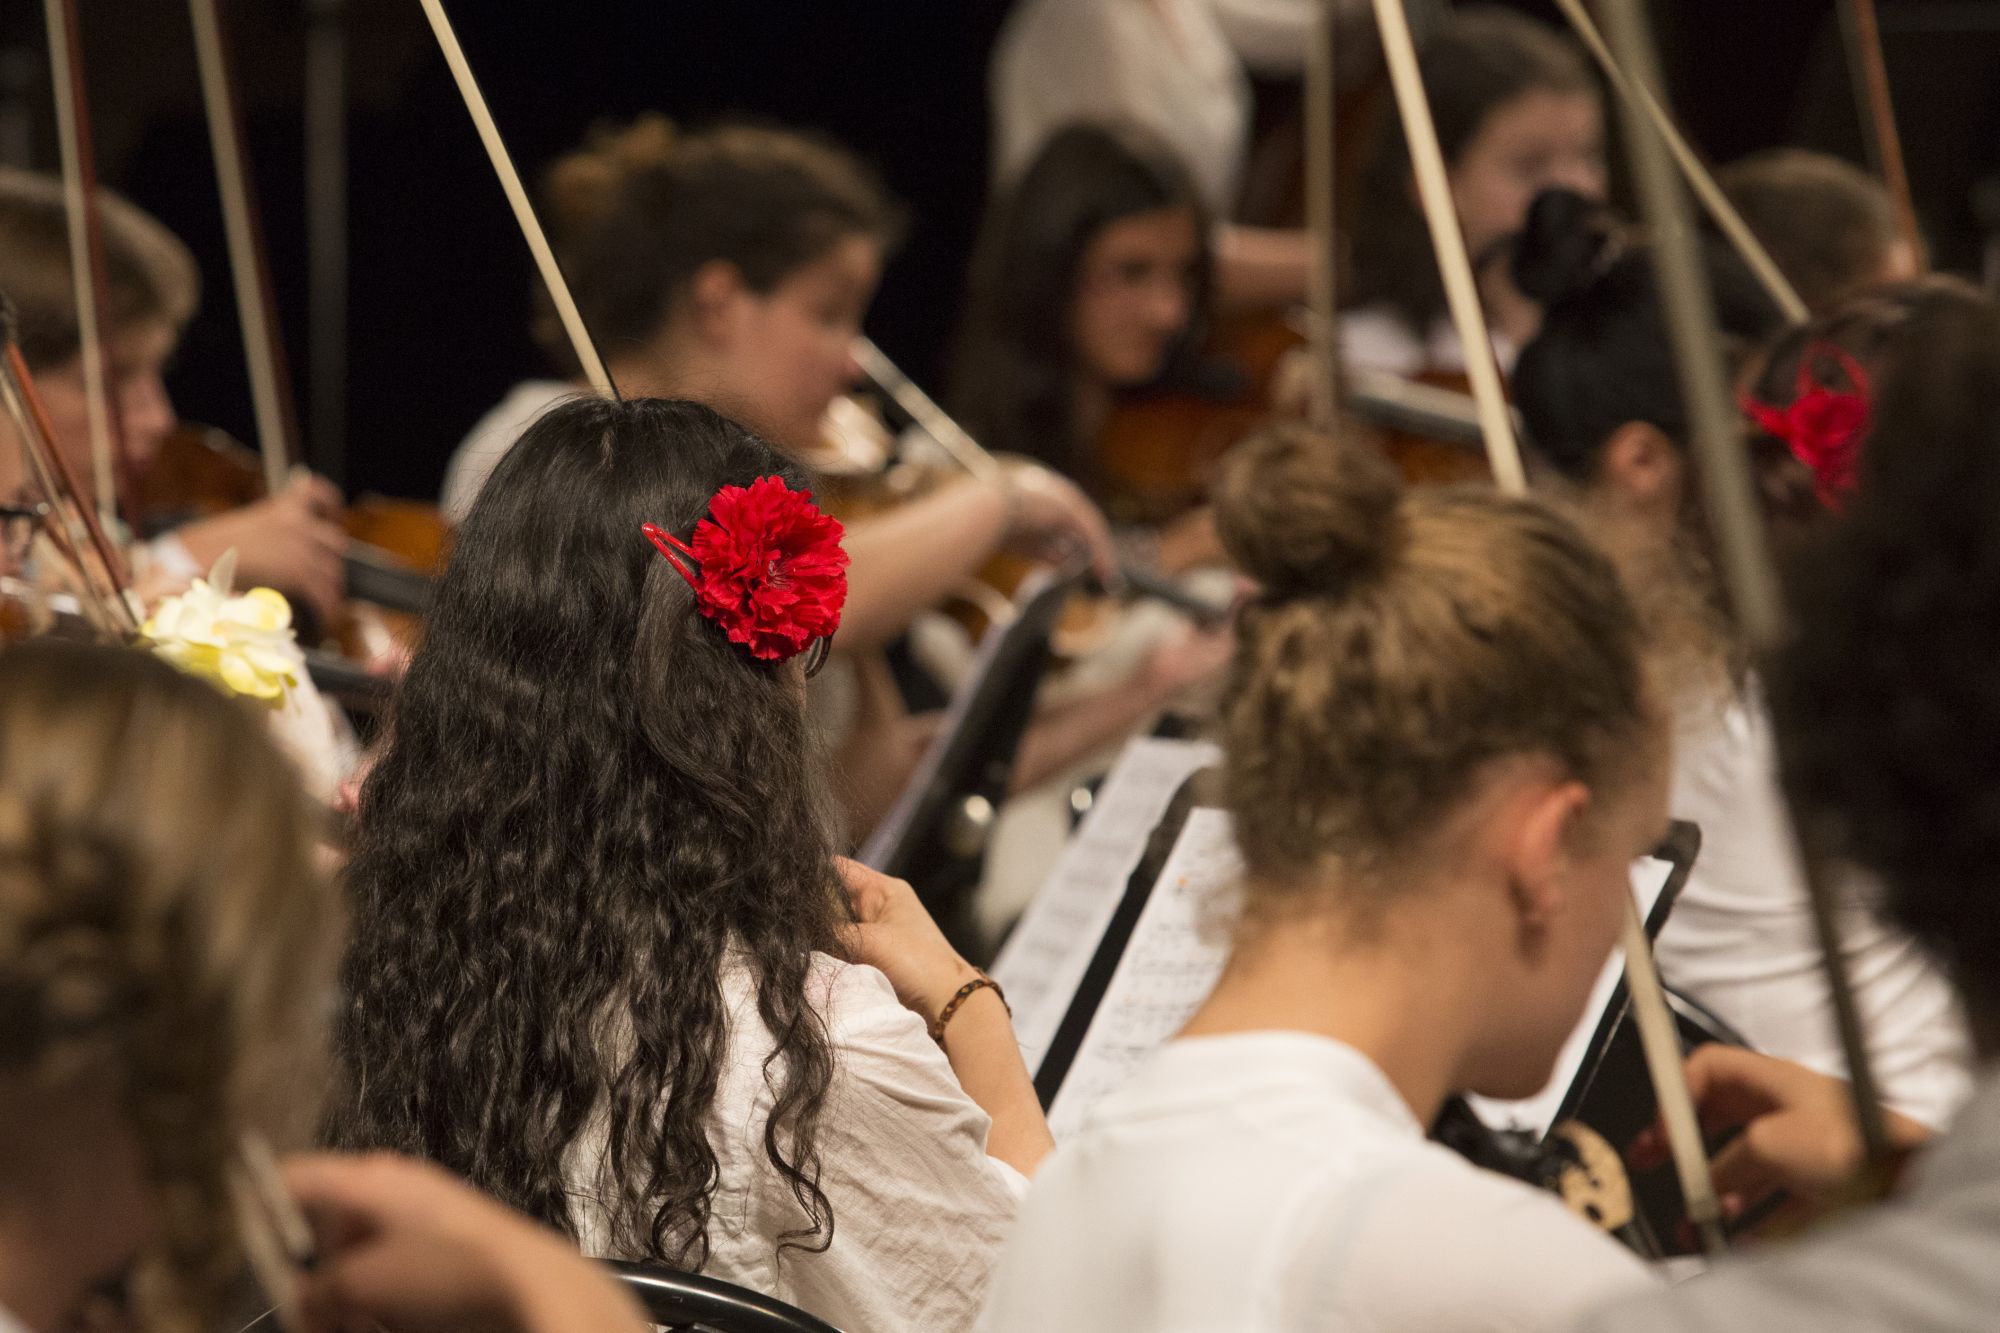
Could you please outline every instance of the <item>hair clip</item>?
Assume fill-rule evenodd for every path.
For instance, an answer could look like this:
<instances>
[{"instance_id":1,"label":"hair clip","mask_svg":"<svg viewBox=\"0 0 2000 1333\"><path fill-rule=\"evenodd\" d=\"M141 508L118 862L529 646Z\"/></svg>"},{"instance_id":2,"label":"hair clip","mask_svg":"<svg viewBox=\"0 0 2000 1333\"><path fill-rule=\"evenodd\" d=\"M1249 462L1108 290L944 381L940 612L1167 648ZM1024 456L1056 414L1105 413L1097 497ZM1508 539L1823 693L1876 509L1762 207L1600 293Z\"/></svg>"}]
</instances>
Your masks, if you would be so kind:
<instances>
[{"instance_id":1,"label":"hair clip","mask_svg":"<svg viewBox=\"0 0 2000 1333\"><path fill-rule=\"evenodd\" d=\"M1794 402L1783 409L1743 395L1739 407L1766 433L1786 443L1792 454L1814 474L1816 492L1822 504L1833 510L1841 509L1844 495L1853 489L1860 443L1870 422L1869 385L1863 368L1844 348L1818 340L1803 350L1798 368ZM1845 391L1830 388L1813 374L1813 363L1823 358L1835 361L1853 388Z\"/></svg>"},{"instance_id":2,"label":"hair clip","mask_svg":"<svg viewBox=\"0 0 2000 1333\"><path fill-rule=\"evenodd\" d=\"M642 525L642 533L692 588L699 613L724 629L728 638L762 661L788 660L836 631L845 599L848 556L842 548L843 525L817 508L809 492L791 490L780 477L766 476L745 486L723 486L686 542L652 522Z\"/></svg>"}]
</instances>

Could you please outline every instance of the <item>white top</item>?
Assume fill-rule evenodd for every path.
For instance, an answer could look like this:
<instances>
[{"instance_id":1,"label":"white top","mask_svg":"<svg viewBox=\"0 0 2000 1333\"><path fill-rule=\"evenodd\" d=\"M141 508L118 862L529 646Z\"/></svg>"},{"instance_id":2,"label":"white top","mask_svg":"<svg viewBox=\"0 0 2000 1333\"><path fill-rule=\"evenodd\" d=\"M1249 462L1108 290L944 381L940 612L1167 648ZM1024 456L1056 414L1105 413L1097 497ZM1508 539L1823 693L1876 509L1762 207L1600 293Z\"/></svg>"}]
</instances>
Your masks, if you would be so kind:
<instances>
[{"instance_id":1,"label":"white top","mask_svg":"<svg viewBox=\"0 0 2000 1333\"><path fill-rule=\"evenodd\" d=\"M1014 180L1056 130L1076 121L1127 120L1151 130L1178 151L1211 209L1221 218L1232 212L1250 138L1251 92L1247 75L1208 0L1023 0L1009 17L996 44L989 78L995 137L993 160L996 179L1005 184Z\"/></svg>"},{"instance_id":2,"label":"white top","mask_svg":"<svg viewBox=\"0 0 2000 1333\"><path fill-rule=\"evenodd\" d=\"M1265 1032L1178 1040L1161 1049L1129 1084L1097 1104L1080 1135L1059 1147L1037 1175L980 1323L989 1333L1241 1331L1316 1330L1449 1330L1466 1333L1557 1329L1610 1296L1643 1287L1652 1279L1644 1264L1540 1191L1486 1172L1428 1140L1406 1104L1372 1062L1343 1043L1301 1033Z\"/></svg>"},{"instance_id":3,"label":"white top","mask_svg":"<svg viewBox=\"0 0 2000 1333\"><path fill-rule=\"evenodd\" d=\"M985 1153L991 1118L967 1097L921 1019L899 1003L886 977L877 969L818 956L811 986L835 1050L835 1077L817 1129L822 1185L836 1222L832 1243L823 1254L778 1249L778 1236L809 1225L787 1182L766 1157L763 1136L774 1098L762 1068L774 1045L758 1014L748 966L726 968L722 987L730 1015L731 1047L711 1115L709 1139L718 1159L719 1179L709 1225L710 1258L704 1273L777 1297L847 1330L942 1332L969 1327L985 1294L991 1270L1027 1183L1017 1171ZM609 1227L595 1183L603 1154L600 1124L570 1170L584 1251L604 1257Z\"/></svg>"},{"instance_id":4,"label":"white top","mask_svg":"<svg viewBox=\"0 0 2000 1333\"><path fill-rule=\"evenodd\" d=\"M491 472L531 423L556 402L586 392L574 384L558 380L532 379L518 384L476 423L456 449L448 465L441 496L441 508L446 519L455 525L464 522Z\"/></svg>"},{"instance_id":5,"label":"white top","mask_svg":"<svg viewBox=\"0 0 2000 1333\"><path fill-rule=\"evenodd\" d=\"M1679 711L1671 813L1701 826L1702 843L1694 868L1655 947L1662 974L1739 1030L1758 1049L1843 1077L1847 1068L1839 1049L1807 894L1790 849L1770 729L1762 704L1754 701L1689 702ZM1915 942L1888 926L1869 908L1867 887L1850 878L1841 932L1877 1077L1890 1105L1935 1127L1944 1124L1971 1089L1971 1045L1945 972Z\"/></svg>"},{"instance_id":6,"label":"white top","mask_svg":"<svg viewBox=\"0 0 2000 1333\"><path fill-rule=\"evenodd\" d=\"M1424 372L1464 372L1466 364L1462 343L1449 316L1436 318L1426 336L1419 339L1401 315L1385 306L1369 306L1341 312L1336 322L1340 359L1343 366L1409 378ZM1499 331L1488 330L1496 360L1503 374L1510 374L1520 350Z\"/></svg>"}]
</instances>

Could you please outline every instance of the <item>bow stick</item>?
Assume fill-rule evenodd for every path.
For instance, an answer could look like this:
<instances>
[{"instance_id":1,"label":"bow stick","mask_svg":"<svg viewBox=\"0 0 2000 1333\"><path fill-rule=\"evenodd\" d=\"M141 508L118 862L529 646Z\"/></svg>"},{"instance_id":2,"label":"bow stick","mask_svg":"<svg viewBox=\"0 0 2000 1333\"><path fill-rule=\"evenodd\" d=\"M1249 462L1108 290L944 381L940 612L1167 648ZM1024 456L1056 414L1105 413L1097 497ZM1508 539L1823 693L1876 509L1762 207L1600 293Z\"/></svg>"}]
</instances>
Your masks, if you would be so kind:
<instances>
[{"instance_id":1,"label":"bow stick","mask_svg":"<svg viewBox=\"0 0 2000 1333\"><path fill-rule=\"evenodd\" d=\"M107 364L102 341L107 300L104 278L104 252L96 194L97 186L74 0L45 0L44 7L62 173L71 267L97 510L101 521L109 526L117 512L119 461L122 457L122 425L109 391Z\"/></svg>"},{"instance_id":2,"label":"bow stick","mask_svg":"<svg viewBox=\"0 0 2000 1333\"><path fill-rule=\"evenodd\" d=\"M1788 322L1796 325L1806 323L1809 313L1805 303L1723 191L1649 87L1634 81L1609 49L1599 29L1580 0L1554 0L1633 116L1646 120L1659 135L1686 182L1720 230L1744 260Z\"/></svg>"},{"instance_id":3,"label":"bow stick","mask_svg":"<svg viewBox=\"0 0 2000 1333\"><path fill-rule=\"evenodd\" d=\"M528 195L440 0L419 0L528 245L585 376L601 396L617 397L616 389L586 327Z\"/></svg>"},{"instance_id":4,"label":"bow stick","mask_svg":"<svg viewBox=\"0 0 2000 1333\"><path fill-rule=\"evenodd\" d=\"M1500 491L1515 495L1527 493L1525 474L1469 258L1461 232L1402 0L1374 0L1375 12L1422 205L1445 282L1447 298L1462 343L1490 464ZM1710 1253L1722 1249L1721 1212L1700 1135L1699 1122L1686 1081L1676 1029L1654 966L1651 947L1634 898L1627 892L1622 934L1630 999L1679 1176L1689 1218Z\"/></svg>"},{"instance_id":5,"label":"bow stick","mask_svg":"<svg viewBox=\"0 0 2000 1333\"><path fill-rule=\"evenodd\" d=\"M1447 172L1425 91L1403 0L1374 0L1375 14L1423 211L1440 267L1449 310L1462 347L1491 467L1500 490L1512 494L1526 493L1525 471L1478 294L1477 283L1451 195Z\"/></svg>"},{"instance_id":6,"label":"bow stick","mask_svg":"<svg viewBox=\"0 0 2000 1333\"><path fill-rule=\"evenodd\" d=\"M1895 117L1874 0L1839 0L1838 10L1869 154L1892 200L1898 233L1910 248L1920 268L1927 268L1925 249L1917 219Z\"/></svg>"},{"instance_id":7,"label":"bow stick","mask_svg":"<svg viewBox=\"0 0 2000 1333\"><path fill-rule=\"evenodd\" d=\"M284 488L297 457L289 397L284 386L268 273L264 266L238 107L235 101L216 0L189 0L206 119L214 156L234 293L251 388L259 451L268 494L275 495Z\"/></svg>"},{"instance_id":8,"label":"bow stick","mask_svg":"<svg viewBox=\"0 0 2000 1333\"><path fill-rule=\"evenodd\" d=\"M880 389L966 472L981 481L999 480L1003 471L1001 464L895 364L873 341L864 335L856 338L850 350L865 377Z\"/></svg>"},{"instance_id":9,"label":"bow stick","mask_svg":"<svg viewBox=\"0 0 2000 1333\"><path fill-rule=\"evenodd\" d=\"M1651 227L1656 273L1691 425L1691 438L1711 530L1715 535L1722 574L1752 653L1763 655L1779 644L1783 629L1782 604L1746 452L1742 447L1719 346L1712 304L1685 201L1656 137L1636 128L1628 116L1625 131L1639 193ZM1793 853L1806 887L1840 1041L1847 1060L1858 1125L1871 1163L1886 1158L1887 1137L1858 1010L1841 945L1833 893L1816 858L1800 855L1793 816ZM1605 0L1606 27L1626 69L1645 83L1657 82L1657 68L1641 0Z\"/></svg>"},{"instance_id":10,"label":"bow stick","mask_svg":"<svg viewBox=\"0 0 2000 1333\"><path fill-rule=\"evenodd\" d=\"M96 608L101 627L114 632L134 632L144 618L130 589L128 570L75 478L65 455L54 446L49 421L15 337L15 317L11 303L0 297L0 402L19 434L27 470L48 503L53 520L46 528L59 553L76 571L80 591Z\"/></svg>"},{"instance_id":11,"label":"bow stick","mask_svg":"<svg viewBox=\"0 0 2000 1333\"><path fill-rule=\"evenodd\" d=\"M1335 0L1320 0L1305 75L1305 174L1307 222L1314 239L1310 286L1312 372L1310 408L1313 426L1323 430L1331 428L1337 409L1336 283L1338 261L1335 204Z\"/></svg>"}]
</instances>

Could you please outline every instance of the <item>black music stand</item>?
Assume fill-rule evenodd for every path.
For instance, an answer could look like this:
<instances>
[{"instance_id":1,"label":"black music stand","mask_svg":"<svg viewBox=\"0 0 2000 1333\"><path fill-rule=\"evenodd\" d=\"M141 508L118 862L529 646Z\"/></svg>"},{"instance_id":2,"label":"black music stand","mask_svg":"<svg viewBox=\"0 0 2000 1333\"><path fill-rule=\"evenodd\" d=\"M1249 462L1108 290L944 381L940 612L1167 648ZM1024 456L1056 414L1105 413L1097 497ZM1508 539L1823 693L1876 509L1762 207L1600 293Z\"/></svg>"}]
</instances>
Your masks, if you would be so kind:
<instances>
[{"instance_id":1,"label":"black music stand","mask_svg":"<svg viewBox=\"0 0 2000 1333\"><path fill-rule=\"evenodd\" d=\"M861 849L857 859L879 871L910 881L947 936L962 950L980 955L970 897L979 880L992 819L1007 794L1020 741L1033 712L1038 686L1051 661L1050 637L1065 606L1086 581L1087 573L1079 568L1030 576L1017 595L1015 618L986 632L968 676L955 693L943 726L893 807Z\"/></svg>"}]
</instances>

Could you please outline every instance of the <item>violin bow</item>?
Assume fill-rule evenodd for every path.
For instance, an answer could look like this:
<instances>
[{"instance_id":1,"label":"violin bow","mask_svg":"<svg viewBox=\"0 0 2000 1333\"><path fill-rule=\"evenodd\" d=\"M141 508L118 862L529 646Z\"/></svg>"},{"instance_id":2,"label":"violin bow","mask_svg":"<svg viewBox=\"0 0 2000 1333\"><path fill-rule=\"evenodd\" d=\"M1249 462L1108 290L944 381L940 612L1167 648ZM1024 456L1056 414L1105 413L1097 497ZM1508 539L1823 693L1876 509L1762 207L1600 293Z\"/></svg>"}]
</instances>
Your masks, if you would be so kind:
<instances>
[{"instance_id":1,"label":"violin bow","mask_svg":"<svg viewBox=\"0 0 2000 1333\"><path fill-rule=\"evenodd\" d=\"M1710 528L1715 535L1723 579L1751 650L1760 657L1776 647L1783 632L1783 607L1748 459L1732 403L1712 303L1687 204L1659 139L1627 116L1623 124L1636 184L1651 232L1655 269L1691 427L1691 440ZM1841 1045L1847 1058L1857 1121L1871 1165L1885 1160L1888 1140L1857 1006L1841 945L1833 894L1817 857L1801 855L1796 809L1789 811L1794 856L1806 886ZM1658 86L1658 67L1642 0L1604 0L1605 26L1626 70L1644 85Z\"/></svg>"},{"instance_id":2,"label":"violin bow","mask_svg":"<svg viewBox=\"0 0 2000 1333\"><path fill-rule=\"evenodd\" d=\"M27 472L47 500L51 519L46 529L59 555L75 569L79 590L97 614L98 627L113 633L133 633L144 618L130 587L128 570L69 466L66 456L54 446L48 419L15 336L15 318L11 304L0 295L0 341L4 341L4 352L0 354L0 402L19 434Z\"/></svg>"},{"instance_id":3,"label":"violin bow","mask_svg":"<svg viewBox=\"0 0 2000 1333\"><path fill-rule=\"evenodd\" d=\"M1686 182L1712 220L1743 259L1789 324L1804 324L1809 316L1807 306L1724 192L1650 88L1630 77L1625 66L1614 56L1581 0L1554 0L1631 114L1647 123L1657 132Z\"/></svg>"},{"instance_id":4,"label":"violin bow","mask_svg":"<svg viewBox=\"0 0 2000 1333\"><path fill-rule=\"evenodd\" d=\"M1379 32L1418 187L1418 193L1440 265L1452 316L1463 346L1488 457L1499 489L1507 495L1526 495L1525 473L1472 269L1452 199L1442 153L1430 112L1403 0L1373 0ZM1676 1029L1653 963L1651 944L1631 893L1624 894L1623 945L1629 996L1689 1214L1706 1251L1717 1252L1724 1246L1720 1209L1684 1069Z\"/></svg>"},{"instance_id":5,"label":"violin bow","mask_svg":"<svg viewBox=\"0 0 2000 1333\"><path fill-rule=\"evenodd\" d=\"M285 380L269 274L263 259L262 239L253 202L239 106L235 100L217 0L188 0L205 114L213 153L231 271L267 493L276 496L285 486L298 456L291 404Z\"/></svg>"},{"instance_id":6,"label":"violin bow","mask_svg":"<svg viewBox=\"0 0 2000 1333\"><path fill-rule=\"evenodd\" d=\"M1004 470L996 458L912 380L870 339L864 335L855 338L851 351L864 376L890 398L904 414L937 443L963 471L982 481L998 480Z\"/></svg>"},{"instance_id":7,"label":"violin bow","mask_svg":"<svg viewBox=\"0 0 2000 1333\"><path fill-rule=\"evenodd\" d=\"M1310 414L1313 427L1330 431L1338 408L1336 306L1338 259L1336 224L1335 113L1335 0L1319 0L1305 74L1305 179L1307 223L1314 240L1309 295L1312 328L1308 345L1312 352Z\"/></svg>"},{"instance_id":8,"label":"violin bow","mask_svg":"<svg viewBox=\"0 0 2000 1333\"><path fill-rule=\"evenodd\" d=\"M108 365L103 343L108 302L104 273L104 248L97 199L97 183L75 0L45 0L44 10L51 69L73 287L97 509L100 520L108 527L117 515L122 457L122 422L109 389Z\"/></svg>"},{"instance_id":9,"label":"violin bow","mask_svg":"<svg viewBox=\"0 0 2000 1333\"><path fill-rule=\"evenodd\" d=\"M1928 268L1926 251L1917 219L1896 121L1874 0L1837 0L1837 7L1868 153L1892 200L1898 233L1909 246L1921 270Z\"/></svg>"},{"instance_id":10,"label":"violin bow","mask_svg":"<svg viewBox=\"0 0 2000 1333\"><path fill-rule=\"evenodd\" d=\"M1443 156L1426 95L1404 0L1373 0L1378 28L1422 206L1440 268L1450 315L1461 343L1489 461L1497 486L1507 494L1526 494L1526 477L1496 358L1487 329L1473 269L1451 195Z\"/></svg>"},{"instance_id":11,"label":"violin bow","mask_svg":"<svg viewBox=\"0 0 2000 1333\"><path fill-rule=\"evenodd\" d=\"M600 395L614 399L618 393L595 346L528 195L440 0L420 0L445 60L483 144L585 376Z\"/></svg>"}]
</instances>

